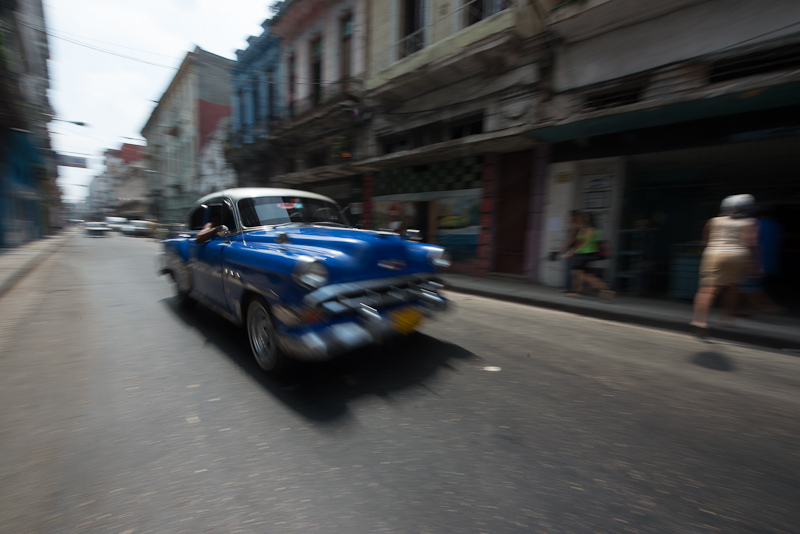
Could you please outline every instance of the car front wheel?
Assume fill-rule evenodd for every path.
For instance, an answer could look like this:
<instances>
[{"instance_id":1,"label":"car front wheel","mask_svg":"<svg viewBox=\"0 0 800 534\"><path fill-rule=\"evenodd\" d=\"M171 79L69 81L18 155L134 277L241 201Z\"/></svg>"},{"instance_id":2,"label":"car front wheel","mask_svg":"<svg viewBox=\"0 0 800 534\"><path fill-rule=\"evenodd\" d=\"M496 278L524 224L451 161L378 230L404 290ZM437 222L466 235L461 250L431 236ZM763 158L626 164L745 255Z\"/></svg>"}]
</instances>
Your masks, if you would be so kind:
<instances>
[{"instance_id":1,"label":"car front wheel","mask_svg":"<svg viewBox=\"0 0 800 534\"><path fill-rule=\"evenodd\" d=\"M174 293L175 299L179 307L186 309L194 307L195 303L194 299L189 296L188 292L181 290L178 281L175 276L171 271L170 274L174 288Z\"/></svg>"},{"instance_id":2,"label":"car front wheel","mask_svg":"<svg viewBox=\"0 0 800 534\"><path fill-rule=\"evenodd\" d=\"M259 299L254 299L249 303L247 314L247 331L251 349L258 365L265 371L274 371L281 367L283 357L277 344L276 333L272 320L264 302Z\"/></svg>"}]
</instances>

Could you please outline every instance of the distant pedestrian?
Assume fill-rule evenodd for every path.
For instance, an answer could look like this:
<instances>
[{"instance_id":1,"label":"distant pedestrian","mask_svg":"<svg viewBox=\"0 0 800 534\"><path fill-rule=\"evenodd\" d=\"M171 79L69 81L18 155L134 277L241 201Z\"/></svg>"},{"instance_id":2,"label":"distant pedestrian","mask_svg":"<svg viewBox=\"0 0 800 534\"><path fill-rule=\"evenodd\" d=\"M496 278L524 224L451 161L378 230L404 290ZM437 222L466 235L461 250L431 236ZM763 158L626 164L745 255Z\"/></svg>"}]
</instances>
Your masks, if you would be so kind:
<instances>
[{"instance_id":1,"label":"distant pedestrian","mask_svg":"<svg viewBox=\"0 0 800 534\"><path fill-rule=\"evenodd\" d=\"M616 294L608 288L604 281L594 274L588 271L588 264L599 259L600 243L602 236L595 223L594 218L591 213L582 213L581 218L582 223L577 235L573 250L565 254L565 258L573 258L571 291L567 295L571 297L582 297L583 285L587 283L596 290L601 298L612 299Z\"/></svg>"},{"instance_id":2,"label":"distant pedestrian","mask_svg":"<svg viewBox=\"0 0 800 534\"><path fill-rule=\"evenodd\" d=\"M719 216L712 218L706 223L703 233L703 242L705 246L701 261L699 277L699 289L694 300L694 314L691 323L697 336L706 337L709 329L708 319L712 305L720 292L724 292L723 312L720 324L724 326L731 324L737 296L737 285L746 274L754 270L755 266L756 225L751 216L754 200L751 195L735 195L722 200Z\"/></svg>"},{"instance_id":3,"label":"distant pedestrian","mask_svg":"<svg viewBox=\"0 0 800 534\"><path fill-rule=\"evenodd\" d=\"M562 247L557 250L555 254L553 254L552 259L562 256L566 259L564 287L558 292L570 292L572 287L572 271L574 263L573 257L569 257L563 256L569 250L575 246L579 229L580 230L582 218L579 210L571 210L568 215L568 224L569 224L567 240Z\"/></svg>"}]
</instances>

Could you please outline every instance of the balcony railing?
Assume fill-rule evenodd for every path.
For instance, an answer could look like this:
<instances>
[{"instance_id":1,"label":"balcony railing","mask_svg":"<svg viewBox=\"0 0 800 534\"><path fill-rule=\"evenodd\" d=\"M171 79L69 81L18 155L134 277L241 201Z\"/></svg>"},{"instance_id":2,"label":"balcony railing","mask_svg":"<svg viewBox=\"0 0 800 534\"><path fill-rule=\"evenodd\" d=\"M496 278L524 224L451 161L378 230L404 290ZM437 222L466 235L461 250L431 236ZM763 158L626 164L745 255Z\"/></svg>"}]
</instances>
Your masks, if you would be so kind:
<instances>
[{"instance_id":1,"label":"balcony railing","mask_svg":"<svg viewBox=\"0 0 800 534\"><path fill-rule=\"evenodd\" d=\"M305 115L316 109L347 99L359 99L363 89L361 80L357 78L346 77L335 82L322 84L320 91L314 92L307 97L290 102L288 106L289 114L290 119L296 119Z\"/></svg>"},{"instance_id":2,"label":"balcony railing","mask_svg":"<svg viewBox=\"0 0 800 534\"><path fill-rule=\"evenodd\" d=\"M460 5L441 17L427 24L376 54L373 59L373 72L377 72L391 65L397 61L415 54L427 46L451 36L484 19L510 8L515 4L515 0L471 0ZM425 41L432 38L432 42Z\"/></svg>"}]
</instances>

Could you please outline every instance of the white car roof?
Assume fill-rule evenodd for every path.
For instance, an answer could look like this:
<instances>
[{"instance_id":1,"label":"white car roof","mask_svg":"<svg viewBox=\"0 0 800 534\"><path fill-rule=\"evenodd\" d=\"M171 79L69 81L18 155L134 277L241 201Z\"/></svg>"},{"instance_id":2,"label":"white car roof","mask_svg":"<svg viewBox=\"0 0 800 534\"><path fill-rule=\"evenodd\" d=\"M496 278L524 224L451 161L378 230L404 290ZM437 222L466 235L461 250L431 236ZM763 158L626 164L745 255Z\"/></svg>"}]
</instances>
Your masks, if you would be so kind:
<instances>
[{"instance_id":1,"label":"white car roof","mask_svg":"<svg viewBox=\"0 0 800 534\"><path fill-rule=\"evenodd\" d=\"M195 206L202 204L208 201L221 196L229 198L235 203L242 199L249 198L271 196L282 196L280 197L295 196L309 198L335 203L331 198L313 192L298 190L279 188L251 187L245 188L231 188L210 194L203 197L196 202Z\"/></svg>"}]
</instances>

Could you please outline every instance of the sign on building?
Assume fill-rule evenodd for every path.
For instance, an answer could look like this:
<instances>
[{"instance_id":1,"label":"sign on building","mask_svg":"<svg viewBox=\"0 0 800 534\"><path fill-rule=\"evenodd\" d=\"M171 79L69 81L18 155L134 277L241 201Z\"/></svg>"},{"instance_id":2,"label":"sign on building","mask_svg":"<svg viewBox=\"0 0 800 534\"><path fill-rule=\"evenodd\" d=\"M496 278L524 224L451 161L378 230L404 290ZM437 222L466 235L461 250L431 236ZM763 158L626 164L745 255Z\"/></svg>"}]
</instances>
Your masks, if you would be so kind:
<instances>
[{"instance_id":1,"label":"sign on building","mask_svg":"<svg viewBox=\"0 0 800 534\"><path fill-rule=\"evenodd\" d=\"M87 168L87 161L85 157L70 156L62 154L57 154L57 165L62 166L68 167Z\"/></svg>"}]
</instances>

